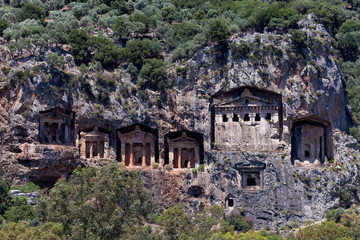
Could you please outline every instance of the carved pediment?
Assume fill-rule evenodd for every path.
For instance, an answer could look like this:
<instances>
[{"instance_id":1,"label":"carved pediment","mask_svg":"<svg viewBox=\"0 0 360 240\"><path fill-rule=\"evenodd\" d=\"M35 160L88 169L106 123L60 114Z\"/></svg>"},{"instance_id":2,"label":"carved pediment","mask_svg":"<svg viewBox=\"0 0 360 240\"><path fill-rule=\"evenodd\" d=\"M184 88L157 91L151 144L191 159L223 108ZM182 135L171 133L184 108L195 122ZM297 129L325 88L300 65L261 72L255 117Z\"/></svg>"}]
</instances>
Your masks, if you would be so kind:
<instances>
[{"instance_id":1,"label":"carved pediment","mask_svg":"<svg viewBox=\"0 0 360 240\"><path fill-rule=\"evenodd\" d=\"M62 118L68 118L72 115L70 114L66 114L64 110L65 109L59 108L55 108L47 111L41 112L40 111L40 116L43 118L51 118L55 119Z\"/></svg>"},{"instance_id":2,"label":"carved pediment","mask_svg":"<svg viewBox=\"0 0 360 240\"><path fill-rule=\"evenodd\" d=\"M186 132L183 132L181 136L181 137L176 138L171 140L168 140L168 143L171 145L180 145L178 144L185 145L183 144L188 145L199 145L197 140L194 139L187 136Z\"/></svg>"},{"instance_id":3,"label":"carved pediment","mask_svg":"<svg viewBox=\"0 0 360 240\"><path fill-rule=\"evenodd\" d=\"M97 139L104 140L108 138L107 134L103 133L98 130L98 127L96 127L90 132L81 132L80 134L81 138L88 139Z\"/></svg>"},{"instance_id":4,"label":"carved pediment","mask_svg":"<svg viewBox=\"0 0 360 240\"><path fill-rule=\"evenodd\" d=\"M151 134L152 133L145 132L141 130L139 125L137 125L133 131L127 133L121 134L123 133L118 132L118 135L120 139L125 139L130 140L134 142L143 142L144 140L148 141L152 141L155 140L155 135Z\"/></svg>"}]
</instances>

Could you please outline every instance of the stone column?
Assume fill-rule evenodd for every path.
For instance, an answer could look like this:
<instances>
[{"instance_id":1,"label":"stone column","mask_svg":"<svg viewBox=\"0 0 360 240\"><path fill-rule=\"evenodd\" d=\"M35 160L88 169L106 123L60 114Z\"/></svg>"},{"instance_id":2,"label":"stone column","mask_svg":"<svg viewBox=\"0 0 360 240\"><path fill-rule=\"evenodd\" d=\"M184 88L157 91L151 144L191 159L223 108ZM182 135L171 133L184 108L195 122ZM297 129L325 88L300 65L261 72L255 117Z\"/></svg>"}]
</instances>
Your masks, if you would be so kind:
<instances>
[{"instance_id":1,"label":"stone column","mask_svg":"<svg viewBox=\"0 0 360 240\"><path fill-rule=\"evenodd\" d=\"M150 157L151 155L150 159L151 165L155 163L155 147L154 140L151 140L150 145Z\"/></svg>"},{"instance_id":2,"label":"stone column","mask_svg":"<svg viewBox=\"0 0 360 240\"><path fill-rule=\"evenodd\" d=\"M82 158L86 158L86 142L84 138L81 139L80 152L80 157Z\"/></svg>"},{"instance_id":3,"label":"stone column","mask_svg":"<svg viewBox=\"0 0 360 240\"><path fill-rule=\"evenodd\" d=\"M146 167L146 157L145 148L146 144L142 143L142 166L145 167Z\"/></svg>"},{"instance_id":4,"label":"stone column","mask_svg":"<svg viewBox=\"0 0 360 240\"><path fill-rule=\"evenodd\" d=\"M173 148L169 148L169 163L174 169L174 148L172 147Z\"/></svg>"},{"instance_id":5,"label":"stone column","mask_svg":"<svg viewBox=\"0 0 360 240\"><path fill-rule=\"evenodd\" d=\"M125 165L126 154L125 150L126 152L125 148L126 144L122 139L121 148L121 162Z\"/></svg>"},{"instance_id":6,"label":"stone column","mask_svg":"<svg viewBox=\"0 0 360 240\"><path fill-rule=\"evenodd\" d=\"M61 127L61 124L58 123L58 126L56 130L56 143L59 144L60 142Z\"/></svg>"},{"instance_id":7,"label":"stone column","mask_svg":"<svg viewBox=\"0 0 360 240\"><path fill-rule=\"evenodd\" d=\"M108 150L109 152L109 144L108 139L105 139L104 142L104 157L106 160L109 156L108 157L109 153Z\"/></svg>"},{"instance_id":8,"label":"stone column","mask_svg":"<svg viewBox=\"0 0 360 240\"><path fill-rule=\"evenodd\" d=\"M70 142L70 134L69 125L65 124L65 133L64 140L65 144L70 144L71 140Z\"/></svg>"},{"instance_id":9,"label":"stone column","mask_svg":"<svg viewBox=\"0 0 360 240\"><path fill-rule=\"evenodd\" d=\"M188 148L188 162L186 168L191 168L191 163L193 160L193 156L191 155L192 151L190 150L193 148Z\"/></svg>"},{"instance_id":10,"label":"stone column","mask_svg":"<svg viewBox=\"0 0 360 240\"><path fill-rule=\"evenodd\" d=\"M177 158L178 164L178 168L182 168L181 161L181 148L178 148L178 160Z\"/></svg>"},{"instance_id":11,"label":"stone column","mask_svg":"<svg viewBox=\"0 0 360 240\"><path fill-rule=\"evenodd\" d=\"M130 143L130 157L129 166L133 166L134 165L133 156L133 143Z\"/></svg>"},{"instance_id":12,"label":"stone column","mask_svg":"<svg viewBox=\"0 0 360 240\"><path fill-rule=\"evenodd\" d=\"M94 158L93 157L93 143L91 142L89 142L90 146L90 159Z\"/></svg>"},{"instance_id":13,"label":"stone column","mask_svg":"<svg viewBox=\"0 0 360 240\"><path fill-rule=\"evenodd\" d=\"M195 158L194 162L195 160L195 166L196 168L199 164L200 166L200 152L199 147L196 147L194 151L195 151L194 155Z\"/></svg>"}]
</instances>

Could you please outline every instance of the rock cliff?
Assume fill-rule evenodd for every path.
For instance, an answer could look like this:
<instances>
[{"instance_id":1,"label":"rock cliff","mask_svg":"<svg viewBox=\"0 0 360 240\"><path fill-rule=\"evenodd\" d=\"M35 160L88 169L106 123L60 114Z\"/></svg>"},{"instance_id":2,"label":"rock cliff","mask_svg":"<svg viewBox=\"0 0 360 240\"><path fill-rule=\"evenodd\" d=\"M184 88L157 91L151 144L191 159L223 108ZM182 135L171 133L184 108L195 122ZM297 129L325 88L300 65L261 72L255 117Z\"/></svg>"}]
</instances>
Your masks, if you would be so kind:
<instances>
[{"instance_id":1,"label":"rock cliff","mask_svg":"<svg viewBox=\"0 0 360 240\"><path fill-rule=\"evenodd\" d=\"M131 170L143 169L142 174L146 186L162 208L181 202L188 211L195 211L212 204L224 205L228 211L240 212L253 221L258 229L265 226L277 227L289 222L303 222L309 219L320 220L328 209L341 205L346 206L359 200L359 162L360 156L356 140L346 133L351 123L351 113L348 108L341 73L332 44L331 37L323 25L313 22L310 14L300 25L307 36L307 47L300 50L296 48L290 34L242 32L232 38L227 46L209 46L198 52L188 61L169 65L168 72L172 87L165 93L137 89L130 75L123 68L119 68L112 72L104 72L102 76L116 81L110 84L105 92L95 73L82 73L75 65L72 57L64 49L55 48L59 53L66 54L66 68L59 71L46 61L49 49L43 48L31 53L18 53L10 51L2 39L0 56L1 66L9 69L8 73L0 72L0 164L6 171L6 178L13 183L31 181L48 187L62 176L68 176L79 164L97 166L107 162L120 160L117 129L138 123L157 130L158 150L156 161L160 164L157 170L146 167L132 167ZM281 110L272 124L276 127L270 129L272 141L271 147L259 147L244 144L255 138L263 128L257 128L253 122L248 126L253 130L240 136L238 130L226 128L226 121L224 129L211 127L214 121L213 106L218 103L215 98L216 94L226 94L246 85L252 91L269 91L280 96ZM202 134L204 170L172 169L166 157L166 133L185 130ZM40 112L58 107L73 111L75 115L74 130L76 137L74 144L40 144L39 134ZM80 159L80 131L90 131L95 126L109 134L109 151L106 159ZM213 134L221 134L234 140L241 148L222 148ZM249 53L240 56L235 51L243 44L249 46ZM320 148L310 144L302 134L318 139ZM310 130L320 126L319 138ZM298 148L303 148L299 154L295 154ZM295 140L299 133L302 140ZM232 119L229 124L237 121Z\"/></svg>"}]
</instances>

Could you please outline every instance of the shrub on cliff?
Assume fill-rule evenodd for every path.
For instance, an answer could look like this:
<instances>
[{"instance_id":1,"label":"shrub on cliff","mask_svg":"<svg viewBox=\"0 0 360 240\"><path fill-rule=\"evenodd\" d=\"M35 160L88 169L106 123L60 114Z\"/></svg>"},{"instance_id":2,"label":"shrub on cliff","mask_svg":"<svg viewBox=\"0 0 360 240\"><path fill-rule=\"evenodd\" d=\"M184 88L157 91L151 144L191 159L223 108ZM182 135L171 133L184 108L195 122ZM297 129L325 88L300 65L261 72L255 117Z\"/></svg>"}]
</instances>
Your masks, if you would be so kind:
<instances>
[{"instance_id":1,"label":"shrub on cliff","mask_svg":"<svg viewBox=\"0 0 360 240\"><path fill-rule=\"evenodd\" d=\"M215 19L210 22L208 29L207 36L210 41L215 43L224 44L228 38L229 38L231 33L225 23L220 19Z\"/></svg>"},{"instance_id":2,"label":"shrub on cliff","mask_svg":"<svg viewBox=\"0 0 360 240\"><path fill-rule=\"evenodd\" d=\"M155 209L149 193L144 189L140 175L131 176L124 170L120 170L116 164L110 164L99 169L91 168L79 168L74 171L70 180L60 179L56 184L54 188L50 191L49 195L42 198L36 203L36 211L41 221L45 222L49 221L61 223L68 238L73 239L117 239L129 233L133 233L136 229L137 225L143 225L145 220L149 220Z\"/></svg>"},{"instance_id":3,"label":"shrub on cliff","mask_svg":"<svg viewBox=\"0 0 360 240\"><path fill-rule=\"evenodd\" d=\"M46 16L46 13L44 9L40 6L37 5L33 3L30 3L28 2L21 8L17 15L18 21L20 22L27 19L31 19L40 20L41 23L45 23L44 22Z\"/></svg>"},{"instance_id":4,"label":"shrub on cliff","mask_svg":"<svg viewBox=\"0 0 360 240\"><path fill-rule=\"evenodd\" d=\"M163 90L169 87L170 85L166 78L167 74L166 69L166 64L164 61L157 59L153 58L155 59L149 59L145 60L145 64L143 66L140 71L140 76L146 80L145 84L151 88L155 90Z\"/></svg>"},{"instance_id":5,"label":"shrub on cliff","mask_svg":"<svg viewBox=\"0 0 360 240\"><path fill-rule=\"evenodd\" d=\"M0 19L0 36L3 36L3 32L8 26L8 24L6 20Z\"/></svg>"},{"instance_id":6,"label":"shrub on cliff","mask_svg":"<svg viewBox=\"0 0 360 240\"><path fill-rule=\"evenodd\" d=\"M68 37L68 41L71 43L72 47L73 55L74 53L76 63L79 64L86 62L88 59L88 52L87 47L89 38L87 34L84 30L73 30L69 32Z\"/></svg>"}]
</instances>

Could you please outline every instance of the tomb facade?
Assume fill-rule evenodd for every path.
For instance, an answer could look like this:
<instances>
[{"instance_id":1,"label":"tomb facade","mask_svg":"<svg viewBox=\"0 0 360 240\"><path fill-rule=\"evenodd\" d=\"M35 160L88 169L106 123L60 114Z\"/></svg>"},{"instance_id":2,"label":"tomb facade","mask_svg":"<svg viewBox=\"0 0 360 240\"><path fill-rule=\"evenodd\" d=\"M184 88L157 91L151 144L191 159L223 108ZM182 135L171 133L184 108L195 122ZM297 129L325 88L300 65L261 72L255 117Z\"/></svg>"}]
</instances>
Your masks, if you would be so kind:
<instances>
[{"instance_id":1,"label":"tomb facade","mask_svg":"<svg viewBox=\"0 0 360 240\"><path fill-rule=\"evenodd\" d=\"M123 128L117 132L120 143L121 148L120 153L120 161L126 166L149 166L156 162L157 135L153 133L155 130L150 131L146 131L147 128L145 126L135 125L128 128Z\"/></svg>"},{"instance_id":2,"label":"tomb facade","mask_svg":"<svg viewBox=\"0 0 360 240\"><path fill-rule=\"evenodd\" d=\"M55 144L70 145L74 145L75 141L75 122L74 124L75 118L75 113L72 111L68 111L61 108L55 108L39 112L40 117L39 128L39 139L40 143L45 144Z\"/></svg>"},{"instance_id":3,"label":"tomb facade","mask_svg":"<svg viewBox=\"0 0 360 240\"><path fill-rule=\"evenodd\" d=\"M80 157L83 159L91 159L95 158L100 159L107 159L109 154L109 139L108 134L99 131L98 127L94 127L93 131L88 132L84 132L84 131L80 133Z\"/></svg>"},{"instance_id":4,"label":"tomb facade","mask_svg":"<svg viewBox=\"0 0 360 240\"><path fill-rule=\"evenodd\" d=\"M260 170L256 169L243 169L242 172L241 177L242 175L242 188L244 189L253 190L257 190L261 188L261 174Z\"/></svg>"},{"instance_id":5,"label":"tomb facade","mask_svg":"<svg viewBox=\"0 0 360 240\"><path fill-rule=\"evenodd\" d=\"M270 150L275 149L282 138L283 122L283 117L282 100L281 95L274 92L264 90L253 87L246 86L233 89L227 92L215 94L213 97L211 122L212 134L212 147L224 151L255 150Z\"/></svg>"},{"instance_id":6,"label":"tomb facade","mask_svg":"<svg viewBox=\"0 0 360 240\"><path fill-rule=\"evenodd\" d=\"M183 168L194 168L198 166L201 162L202 139L202 135L197 133L186 131L181 131L179 132L174 132L166 135L167 150L166 152L168 160L168 163L172 165L174 169Z\"/></svg>"},{"instance_id":7,"label":"tomb facade","mask_svg":"<svg viewBox=\"0 0 360 240\"><path fill-rule=\"evenodd\" d=\"M332 158L332 152L331 135L330 124L325 121L320 120L308 119L301 119L294 122L292 130L292 134L291 139L292 143L292 147L291 151L293 164L296 162L300 163L309 164L321 164L325 162L325 158Z\"/></svg>"}]
</instances>

